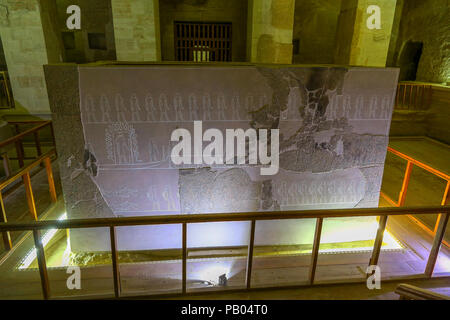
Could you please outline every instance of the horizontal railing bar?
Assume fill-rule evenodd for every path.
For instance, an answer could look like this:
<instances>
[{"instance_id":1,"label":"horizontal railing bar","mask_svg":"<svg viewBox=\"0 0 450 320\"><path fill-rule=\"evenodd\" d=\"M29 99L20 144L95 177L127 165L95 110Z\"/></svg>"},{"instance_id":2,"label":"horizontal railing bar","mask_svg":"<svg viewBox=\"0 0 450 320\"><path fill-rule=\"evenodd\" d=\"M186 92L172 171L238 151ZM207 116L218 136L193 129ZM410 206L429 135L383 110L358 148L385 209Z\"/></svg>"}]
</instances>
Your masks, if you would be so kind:
<instances>
[{"instance_id":1,"label":"horizontal railing bar","mask_svg":"<svg viewBox=\"0 0 450 320\"><path fill-rule=\"evenodd\" d=\"M116 218L103 218L81 219L39 221L22 223L0 223L0 231L24 231L29 230L52 229L89 228L120 226L154 225L163 224L197 223L214 222L248 221L253 220L270 220L293 219L322 218L354 217L423 214L450 213L450 206L432 206L428 207L399 207L377 208L337 209L315 210L270 211L262 212L222 213L192 214L149 216L124 217Z\"/></svg>"},{"instance_id":2,"label":"horizontal railing bar","mask_svg":"<svg viewBox=\"0 0 450 320\"><path fill-rule=\"evenodd\" d=\"M13 124L11 125L20 124L18 125L22 124L26 125L27 124L42 123L50 121L51 120L26 120L14 121L6 120L8 124Z\"/></svg>"},{"instance_id":3,"label":"horizontal railing bar","mask_svg":"<svg viewBox=\"0 0 450 320\"><path fill-rule=\"evenodd\" d=\"M0 191L13 182L28 172L33 168L38 165L45 160L45 158L51 157L55 153L55 149L51 149L37 158L36 159L36 160L26 166L22 168L17 172L13 175L7 179L1 182L0 183Z\"/></svg>"},{"instance_id":4,"label":"horizontal railing bar","mask_svg":"<svg viewBox=\"0 0 450 320\"><path fill-rule=\"evenodd\" d=\"M450 176L444 173L425 164L407 155L406 155L391 147L388 147L388 151L410 162L439 177L447 181L450 181Z\"/></svg>"},{"instance_id":5,"label":"horizontal railing bar","mask_svg":"<svg viewBox=\"0 0 450 320\"><path fill-rule=\"evenodd\" d=\"M399 295L404 298L416 300L450 300L450 297L425 289L410 285L406 284L401 284L395 289L395 293Z\"/></svg>"},{"instance_id":6,"label":"horizontal railing bar","mask_svg":"<svg viewBox=\"0 0 450 320\"><path fill-rule=\"evenodd\" d=\"M46 126L51 125L52 122L49 120L40 124L21 133L0 142L0 148L13 143L22 139L23 137L39 130Z\"/></svg>"}]
</instances>

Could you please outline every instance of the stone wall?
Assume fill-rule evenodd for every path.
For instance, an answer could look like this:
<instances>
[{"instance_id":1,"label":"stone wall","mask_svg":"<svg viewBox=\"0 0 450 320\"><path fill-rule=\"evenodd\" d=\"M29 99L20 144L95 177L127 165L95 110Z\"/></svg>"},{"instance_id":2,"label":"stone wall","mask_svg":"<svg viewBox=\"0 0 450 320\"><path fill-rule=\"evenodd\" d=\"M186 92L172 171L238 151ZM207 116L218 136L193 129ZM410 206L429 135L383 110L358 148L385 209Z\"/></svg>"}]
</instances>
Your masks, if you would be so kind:
<instances>
[{"instance_id":1,"label":"stone wall","mask_svg":"<svg viewBox=\"0 0 450 320\"><path fill-rule=\"evenodd\" d=\"M174 21L201 22L232 22L232 61L246 61L247 11L247 0L229 0L225 1L221 0L166 0L160 2L160 9L161 39L162 60L175 61L174 42Z\"/></svg>"},{"instance_id":2,"label":"stone wall","mask_svg":"<svg viewBox=\"0 0 450 320\"><path fill-rule=\"evenodd\" d=\"M247 29L247 56L251 62L264 63L271 63L292 64L292 46L295 4L295 0L249 0L248 5L249 15Z\"/></svg>"},{"instance_id":3,"label":"stone wall","mask_svg":"<svg viewBox=\"0 0 450 320\"><path fill-rule=\"evenodd\" d=\"M427 136L450 145L450 128L449 124L450 114L450 87L439 86L435 85L437 86L433 86L433 91L430 110L429 111L429 116L426 123L427 127Z\"/></svg>"},{"instance_id":4,"label":"stone wall","mask_svg":"<svg viewBox=\"0 0 450 320\"><path fill-rule=\"evenodd\" d=\"M39 5L37 0L25 0L21 1L11 0L1 2L8 7L8 14L3 6L0 9L0 32L11 84L16 105L16 109L9 110L13 112L20 110L23 112L40 115L49 113L49 105L43 69L43 65L49 63L48 58L40 12Z\"/></svg>"},{"instance_id":5,"label":"stone wall","mask_svg":"<svg viewBox=\"0 0 450 320\"><path fill-rule=\"evenodd\" d=\"M295 3L295 8L293 38L299 41L299 50L298 54L293 54L293 63L315 63L330 64L334 63L334 52L337 23L340 10L340 0L328 1L330 0L297 0Z\"/></svg>"},{"instance_id":6,"label":"stone wall","mask_svg":"<svg viewBox=\"0 0 450 320\"><path fill-rule=\"evenodd\" d=\"M190 65L45 66L56 137L56 141L67 213L70 218L83 218L173 214L184 214L279 210L365 207L377 207L398 72L392 69L317 67L220 66ZM194 121L201 121L200 136L205 129L216 128L225 135L227 129L279 129L279 171L271 175L262 175L262 163L249 164L248 158L243 164L174 164L171 157L171 133L178 128L185 128L194 136ZM189 233L189 247L246 245L248 238L248 223L192 224ZM149 232L149 228L119 228L119 249L128 250L179 248L179 225L152 227L159 232ZM257 223L257 245L309 243L314 231L314 218L306 221L273 221ZM70 238L72 251L107 251L108 232L96 230L72 230ZM332 220L333 230L324 229L323 238L328 240L355 241L354 234L347 231L349 224L363 227L375 223L373 218ZM364 234L364 240L373 239L374 234ZM226 150L225 159L235 159ZM202 149L209 144L203 141Z\"/></svg>"},{"instance_id":7,"label":"stone wall","mask_svg":"<svg viewBox=\"0 0 450 320\"><path fill-rule=\"evenodd\" d=\"M56 33L62 43L62 34L64 31L67 37L73 36L73 40L74 47L64 48L64 62L74 62L81 63L98 61L103 60L116 60L114 34L111 5L111 0L98 0L94 1L88 0L56 0L56 9L53 13L52 20L56 22ZM66 21L69 16L65 10L71 5L78 5L81 10L81 30L69 30L66 25ZM90 34L104 35L105 47L101 49L95 47L91 47L89 43L89 38Z\"/></svg>"},{"instance_id":8,"label":"stone wall","mask_svg":"<svg viewBox=\"0 0 450 320\"><path fill-rule=\"evenodd\" d=\"M341 7L341 12L339 17L336 40L335 63L348 65L363 66L372 66L385 67L386 65L391 37L391 33L394 22L396 4L396 0L342 0ZM380 29L369 29L367 26L367 20L371 14L367 12L367 8L371 5L377 5L380 9L380 13L381 25Z\"/></svg>"},{"instance_id":9,"label":"stone wall","mask_svg":"<svg viewBox=\"0 0 450 320\"><path fill-rule=\"evenodd\" d=\"M399 59L404 45L408 41L423 42L423 50L418 67L416 76L416 80L419 81L442 83L449 81L450 75L450 28L449 19L450 15L449 0L409 0L404 2L399 34L396 47L396 53L394 58L395 66L401 66Z\"/></svg>"},{"instance_id":10,"label":"stone wall","mask_svg":"<svg viewBox=\"0 0 450 320\"><path fill-rule=\"evenodd\" d=\"M160 60L159 2L160 0L111 0L112 7L114 30L116 52L117 60L122 61L155 61Z\"/></svg>"}]
</instances>

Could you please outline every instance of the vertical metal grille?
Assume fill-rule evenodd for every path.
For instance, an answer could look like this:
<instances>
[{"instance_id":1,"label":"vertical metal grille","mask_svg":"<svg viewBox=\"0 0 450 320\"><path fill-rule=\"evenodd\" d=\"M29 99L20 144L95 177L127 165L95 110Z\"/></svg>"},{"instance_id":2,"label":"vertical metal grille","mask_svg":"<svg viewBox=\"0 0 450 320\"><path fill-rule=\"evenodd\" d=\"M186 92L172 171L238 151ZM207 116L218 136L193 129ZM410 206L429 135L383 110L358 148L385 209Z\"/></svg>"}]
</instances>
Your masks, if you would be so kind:
<instances>
[{"instance_id":1,"label":"vertical metal grille","mask_svg":"<svg viewBox=\"0 0 450 320\"><path fill-rule=\"evenodd\" d=\"M175 22L174 28L175 36L175 55L177 61L193 61L197 62L220 61L231 61L232 45L232 27L231 23L211 23L189 22Z\"/></svg>"}]
</instances>

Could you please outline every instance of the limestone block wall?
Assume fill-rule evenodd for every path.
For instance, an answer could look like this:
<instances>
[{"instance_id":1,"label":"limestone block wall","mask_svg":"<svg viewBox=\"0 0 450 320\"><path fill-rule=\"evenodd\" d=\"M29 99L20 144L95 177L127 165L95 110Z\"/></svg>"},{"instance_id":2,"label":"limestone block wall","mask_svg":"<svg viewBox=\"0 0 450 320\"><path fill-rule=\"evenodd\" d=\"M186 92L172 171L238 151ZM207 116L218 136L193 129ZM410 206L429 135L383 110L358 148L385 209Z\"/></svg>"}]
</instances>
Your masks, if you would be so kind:
<instances>
[{"instance_id":1,"label":"limestone block wall","mask_svg":"<svg viewBox=\"0 0 450 320\"><path fill-rule=\"evenodd\" d=\"M249 13L247 31L247 54L251 62L266 63L281 63L288 64L292 63L292 46L294 19L295 0L248 0L248 9Z\"/></svg>"},{"instance_id":2,"label":"limestone block wall","mask_svg":"<svg viewBox=\"0 0 450 320\"><path fill-rule=\"evenodd\" d=\"M423 49L416 76L417 81L441 83L448 82L450 78L450 25L448 22L450 14L449 2L437 0L412 0L404 2L398 39L396 43L395 64L392 65L400 66L399 58L406 41L423 42Z\"/></svg>"},{"instance_id":3,"label":"limestone block wall","mask_svg":"<svg viewBox=\"0 0 450 320\"><path fill-rule=\"evenodd\" d=\"M74 218L112 217L143 215L184 214L304 209L367 207L377 207L398 74L398 69L291 66L283 67L256 65L241 66L187 65L154 65L45 66L53 117L64 194L68 216ZM170 155L174 144L170 141L173 130L184 127L194 135L194 121L201 121L203 130L215 127L225 134L227 129L279 129L279 171L272 175L261 175L261 164L182 164L174 164ZM180 225L151 227L119 228L119 249L128 250L180 248ZM315 220L257 222L256 245L311 244ZM189 225L189 247L246 245L248 239L248 222ZM333 219L325 225L322 239L326 242L365 240L372 239L375 234L350 232L352 228L364 230L375 222L374 218ZM77 230L71 230L71 248L75 251L108 251L108 230Z\"/></svg>"},{"instance_id":4,"label":"limestone block wall","mask_svg":"<svg viewBox=\"0 0 450 320\"><path fill-rule=\"evenodd\" d=\"M396 5L396 0L377 0L373 1L365 0L342 0L341 7L341 11L338 24L336 40L335 63L362 66L373 66L384 67L386 65L391 37L391 33L394 20ZM371 5L375 5L379 6L381 14L381 29L369 29L366 22L370 15L367 12L367 8Z\"/></svg>"},{"instance_id":5,"label":"limestone block wall","mask_svg":"<svg viewBox=\"0 0 450 320\"><path fill-rule=\"evenodd\" d=\"M160 46L159 23L159 0L111 0L114 30L115 43L117 60L122 61L155 61L160 60Z\"/></svg>"},{"instance_id":6,"label":"limestone block wall","mask_svg":"<svg viewBox=\"0 0 450 320\"><path fill-rule=\"evenodd\" d=\"M35 114L49 114L49 105L43 68L43 65L48 63L47 52L38 1L34 0L26 0L20 1L8 0L1 3L8 7L8 15L4 7L0 8L0 33L1 37L13 93L16 104L16 108L21 109L28 113Z\"/></svg>"},{"instance_id":7,"label":"limestone block wall","mask_svg":"<svg viewBox=\"0 0 450 320\"><path fill-rule=\"evenodd\" d=\"M95 1L87 0L58 0L50 14L50 19L53 24L53 31L62 43L62 32L72 32L74 39L73 47L63 48L63 54L64 62L69 62L84 63L97 61L116 60L115 44L111 4L111 0L99 0ZM70 5L79 5L81 12L81 30L69 30L66 25L66 21L69 16L66 11ZM101 49L97 48L91 48L89 44L89 34L103 34L105 38L105 47Z\"/></svg>"},{"instance_id":8,"label":"limestone block wall","mask_svg":"<svg viewBox=\"0 0 450 320\"><path fill-rule=\"evenodd\" d=\"M299 49L298 54L294 53L293 58L293 63L315 63L330 64L334 63L334 54L336 31L339 13L340 13L340 0L331 1L325 0L297 0L295 3L295 8L293 38L299 41Z\"/></svg>"}]
</instances>

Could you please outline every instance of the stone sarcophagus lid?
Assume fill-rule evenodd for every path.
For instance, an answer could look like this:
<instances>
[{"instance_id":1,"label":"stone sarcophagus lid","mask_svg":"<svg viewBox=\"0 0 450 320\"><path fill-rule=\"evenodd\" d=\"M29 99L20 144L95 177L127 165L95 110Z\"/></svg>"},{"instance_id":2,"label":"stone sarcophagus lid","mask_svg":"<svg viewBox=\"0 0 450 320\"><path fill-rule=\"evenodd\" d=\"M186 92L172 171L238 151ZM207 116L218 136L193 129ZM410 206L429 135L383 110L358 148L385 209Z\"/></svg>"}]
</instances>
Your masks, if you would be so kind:
<instances>
[{"instance_id":1,"label":"stone sarcophagus lid","mask_svg":"<svg viewBox=\"0 0 450 320\"><path fill-rule=\"evenodd\" d=\"M209 213L277 210L368 207L377 207L378 203L398 74L398 69L321 66L150 64L99 64L95 65L45 65L46 81L50 99L66 208L69 218L121 217L126 216ZM228 130L277 129L278 141L278 164L270 176L261 174L261 164L252 164L248 161L231 163L173 163L172 152L174 147L173 132L181 128L201 138L208 129L216 129L223 133L222 146L226 146L225 135ZM180 248L181 225L162 225L150 233L146 227L118 228L119 250L132 250ZM198 224L189 226L189 247L244 246L248 240L248 224L244 222L232 223ZM257 222L256 245L274 245L311 243L315 220ZM374 218L334 219L324 226L322 242L347 241L373 239L374 235L354 232L349 229L373 223ZM70 239L72 251L107 251L109 242L107 230L76 229L71 231ZM192 152L205 149L209 142L202 141L199 148L192 146Z\"/></svg>"}]
</instances>

